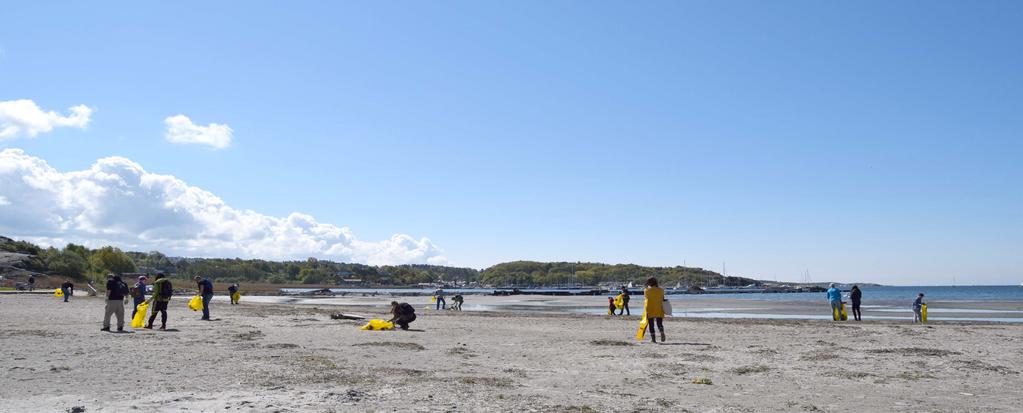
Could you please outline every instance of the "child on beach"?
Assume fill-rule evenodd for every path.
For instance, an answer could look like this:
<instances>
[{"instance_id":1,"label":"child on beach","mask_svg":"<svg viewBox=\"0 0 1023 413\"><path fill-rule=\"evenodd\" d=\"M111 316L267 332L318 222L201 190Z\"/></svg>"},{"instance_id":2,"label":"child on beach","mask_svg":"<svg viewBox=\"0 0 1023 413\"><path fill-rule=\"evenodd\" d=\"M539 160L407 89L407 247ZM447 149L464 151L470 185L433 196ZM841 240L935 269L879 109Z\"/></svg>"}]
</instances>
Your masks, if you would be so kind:
<instances>
[{"instance_id":1,"label":"child on beach","mask_svg":"<svg viewBox=\"0 0 1023 413\"><path fill-rule=\"evenodd\" d=\"M146 290L146 286L147 276L138 276L137 281L131 290L131 294L133 298L134 303L134 307L132 313L132 318L134 318L140 304L146 301L145 296Z\"/></svg>"},{"instance_id":2,"label":"child on beach","mask_svg":"<svg viewBox=\"0 0 1023 413\"><path fill-rule=\"evenodd\" d=\"M608 297L609 305L608 311L608 315L614 315L616 307L615 306L613 297Z\"/></svg>"},{"instance_id":3,"label":"child on beach","mask_svg":"<svg viewBox=\"0 0 1023 413\"><path fill-rule=\"evenodd\" d=\"M657 343L655 327L660 330L660 337L662 342L666 341L663 323L663 318L665 315L663 304L664 300L664 290L658 286L658 281L655 277L651 277L646 282L646 287L644 291L645 302L644 305L644 311L648 320L648 324L652 342Z\"/></svg>"},{"instance_id":4,"label":"child on beach","mask_svg":"<svg viewBox=\"0 0 1023 413\"><path fill-rule=\"evenodd\" d=\"M922 322L922 318L921 311L924 304L922 300L923 300L924 294L920 292L913 304L914 318L914 322L917 323Z\"/></svg>"},{"instance_id":5,"label":"child on beach","mask_svg":"<svg viewBox=\"0 0 1023 413\"><path fill-rule=\"evenodd\" d=\"M860 310L861 304L862 293L857 285L853 285L850 292L850 296L854 318L855 321L861 321L861 314Z\"/></svg>"}]
</instances>

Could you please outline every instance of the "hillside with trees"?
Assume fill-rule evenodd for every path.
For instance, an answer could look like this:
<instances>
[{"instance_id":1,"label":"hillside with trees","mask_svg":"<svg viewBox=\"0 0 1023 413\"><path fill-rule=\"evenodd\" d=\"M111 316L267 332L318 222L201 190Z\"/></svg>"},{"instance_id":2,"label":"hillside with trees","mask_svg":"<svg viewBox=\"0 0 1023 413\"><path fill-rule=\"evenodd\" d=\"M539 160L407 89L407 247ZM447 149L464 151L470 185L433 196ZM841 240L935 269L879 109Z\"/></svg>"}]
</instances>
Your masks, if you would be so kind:
<instances>
[{"instance_id":1,"label":"hillside with trees","mask_svg":"<svg viewBox=\"0 0 1023 413\"><path fill-rule=\"evenodd\" d=\"M647 267L630 264L618 264L518 261L498 264L484 270L433 265L393 265L375 266L353 263L343 263L313 258L297 261L273 261L257 259L223 258L192 258L170 257L160 252L125 252L110 246L94 249L75 244L68 244L62 248L43 248L28 242L0 237L0 253L5 252L9 258L0 271L15 276L38 273L81 280L101 281L107 273L150 273L163 272L174 278L189 278L198 274L222 282L291 284L340 284L347 280L359 280L358 285L387 286L409 286L424 283L448 283L485 285L496 287L544 287L574 285L596 285L602 283L641 283L649 277L658 277L663 285L682 284L700 286L740 286L759 283L755 280L739 277L726 277L714 272L692 267Z\"/></svg>"},{"instance_id":2,"label":"hillside with trees","mask_svg":"<svg viewBox=\"0 0 1023 413\"><path fill-rule=\"evenodd\" d=\"M677 266L673 267L648 267L631 264L615 264L589 263L516 261L494 265L481 273L481 284L499 287L505 286L536 287L577 284L582 285L597 285L603 283L625 283L632 282L637 285L642 285L649 277L657 277L662 286L672 286L677 283L690 286L745 286L751 284L760 284L757 280L740 277L727 277L717 273L699 268Z\"/></svg>"}]
</instances>

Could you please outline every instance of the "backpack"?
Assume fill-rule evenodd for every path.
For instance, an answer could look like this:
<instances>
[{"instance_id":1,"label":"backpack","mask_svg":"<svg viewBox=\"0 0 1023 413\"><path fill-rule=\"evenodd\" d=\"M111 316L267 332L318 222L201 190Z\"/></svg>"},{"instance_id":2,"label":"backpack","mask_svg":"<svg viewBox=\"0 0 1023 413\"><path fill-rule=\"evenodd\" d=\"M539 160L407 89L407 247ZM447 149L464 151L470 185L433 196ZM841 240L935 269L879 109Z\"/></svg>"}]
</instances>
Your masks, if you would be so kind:
<instances>
[{"instance_id":1,"label":"backpack","mask_svg":"<svg viewBox=\"0 0 1023 413\"><path fill-rule=\"evenodd\" d=\"M173 290L172 285L170 281L164 281L163 286L161 287L159 296L162 298L169 299L173 294Z\"/></svg>"},{"instance_id":2,"label":"backpack","mask_svg":"<svg viewBox=\"0 0 1023 413\"><path fill-rule=\"evenodd\" d=\"M131 292L127 284L122 281L120 281L118 286L119 290L122 295L127 295Z\"/></svg>"},{"instance_id":3,"label":"backpack","mask_svg":"<svg viewBox=\"0 0 1023 413\"><path fill-rule=\"evenodd\" d=\"M416 317L414 308L408 303L401 303L399 306L399 313L403 315L407 322L415 321Z\"/></svg>"}]
</instances>

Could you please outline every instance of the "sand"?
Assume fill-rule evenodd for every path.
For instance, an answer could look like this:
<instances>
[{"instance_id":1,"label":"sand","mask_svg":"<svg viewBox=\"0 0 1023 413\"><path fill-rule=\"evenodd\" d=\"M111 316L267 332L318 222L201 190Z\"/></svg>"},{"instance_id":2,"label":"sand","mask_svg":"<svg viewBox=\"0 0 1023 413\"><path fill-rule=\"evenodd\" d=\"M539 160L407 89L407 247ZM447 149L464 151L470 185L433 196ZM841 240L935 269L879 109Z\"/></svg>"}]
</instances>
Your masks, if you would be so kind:
<instances>
[{"instance_id":1,"label":"sand","mask_svg":"<svg viewBox=\"0 0 1023 413\"><path fill-rule=\"evenodd\" d=\"M815 320L667 319L668 344L657 345L633 339L639 318L523 312L457 312L425 310L420 302L414 331L360 331L359 322L330 320L330 312L381 313L389 297L372 298L382 306L339 307L253 303L231 306L220 300L212 307L215 321L205 322L186 308L186 297L176 297L171 305L170 331L99 332L104 300L77 296L65 304L51 296L1 295L0 304L1 412L67 411L77 406L92 411L430 411L601 412L624 411L729 412L850 411L883 412L952 411L1017 412L1023 409L1023 324L927 324L881 321L835 323ZM695 379L709 379L712 384L692 384Z\"/></svg>"}]
</instances>

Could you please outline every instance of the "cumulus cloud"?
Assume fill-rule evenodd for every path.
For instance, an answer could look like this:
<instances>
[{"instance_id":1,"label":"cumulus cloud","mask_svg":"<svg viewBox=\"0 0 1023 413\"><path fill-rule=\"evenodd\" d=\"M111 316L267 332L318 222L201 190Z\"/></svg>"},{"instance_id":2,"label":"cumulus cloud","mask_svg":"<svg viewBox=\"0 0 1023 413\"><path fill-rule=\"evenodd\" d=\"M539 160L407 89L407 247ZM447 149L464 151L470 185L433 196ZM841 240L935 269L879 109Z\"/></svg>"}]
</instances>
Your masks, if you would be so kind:
<instances>
[{"instance_id":1,"label":"cumulus cloud","mask_svg":"<svg viewBox=\"0 0 1023 413\"><path fill-rule=\"evenodd\" d=\"M26 99L0 101L0 140L24 136L32 138L41 133L47 133L58 127L67 127L84 128L88 125L93 109L84 105L73 106L69 109L70 114L65 116L53 111L43 111L34 101Z\"/></svg>"},{"instance_id":2,"label":"cumulus cloud","mask_svg":"<svg viewBox=\"0 0 1023 413\"><path fill-rule=\"evenodd\" d=\"M21 149L0 150L0 210L0 234L19 237L45 244L58 246L71 242L94 246L113 245L130 250L159 250L171 255L206 257L233 257L279 259L303 259L310 256L341 261L374 264L445 263L441 251L427 238L417 239L401 233L377 242L360 240L347 228L319 222L312 216L295 212L285 217L267 216L254 211L233 208L212 193L190 185L173 176L147 172L139 164L122 157L101 158L86 170L59 172L42 159L28 155Z\"/></svg>"},{"instance_id":3,"label":"cumulus cloud","mask_svg":"<svg viewBox=\"0 0 1023 413\"><path fill-rule=\"evenodd\" d=\"M218 149L223 149L230 145L233 135L233 130L227 125L223 124L211 123L206 126L196 125L191 119L184 115L179 114L165 118L166 131L165 136L166 140L174 143L191 144L199 144L208 145Z\"/></svg>"}]
</instances>

